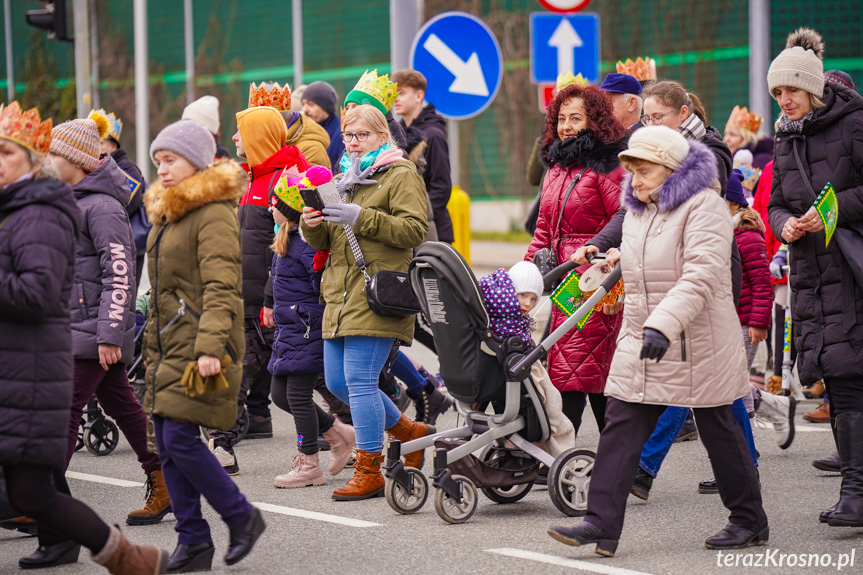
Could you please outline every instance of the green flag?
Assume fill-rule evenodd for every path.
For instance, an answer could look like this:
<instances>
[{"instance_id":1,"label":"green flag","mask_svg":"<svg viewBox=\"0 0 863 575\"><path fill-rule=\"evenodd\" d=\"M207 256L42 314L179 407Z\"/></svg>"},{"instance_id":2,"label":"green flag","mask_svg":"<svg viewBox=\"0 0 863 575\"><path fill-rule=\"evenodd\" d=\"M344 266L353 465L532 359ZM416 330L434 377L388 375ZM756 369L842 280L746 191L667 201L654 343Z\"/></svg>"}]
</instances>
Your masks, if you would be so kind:
<instances>
[{"instance_id":1,"label":"green flag","mask_svg":"<svg viewBox=\"0 0 863 575\"><path fill-rule=\"evenodd\" d=\"M573 314L585 301L583 294L579 287L580 276L573 269L564 279L551 295L552 302L568 317L572 316ZM577 329L582 330L594 312L592 308L576 325Z\"/></svg>"},{"instance_id":2,"label":"green flag","mask_svg":"<svg viewBox=\"0 0 863 575\"><path fill-rule=\"evenodd\" d=\"M819 215L824 227L826 238L826 245L828 245L836 229L838 217L838 203L834 189L831 183L828 182L823 189L815 201L814 206Z\"/></svg>"}]
</instances>

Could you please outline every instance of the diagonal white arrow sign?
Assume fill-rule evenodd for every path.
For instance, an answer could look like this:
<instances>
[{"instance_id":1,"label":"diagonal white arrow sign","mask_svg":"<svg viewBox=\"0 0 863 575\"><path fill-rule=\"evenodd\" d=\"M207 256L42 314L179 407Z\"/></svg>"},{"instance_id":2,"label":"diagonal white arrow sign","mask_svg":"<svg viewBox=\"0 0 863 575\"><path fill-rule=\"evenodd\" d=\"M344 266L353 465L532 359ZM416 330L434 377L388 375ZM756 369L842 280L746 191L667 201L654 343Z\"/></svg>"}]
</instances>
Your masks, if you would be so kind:
<instances>
[{"instance_id":1,"label":"diagonal white arrow sign","mask_svg":"<svg viewBox=\"0 0 863 575\"><path fill-rule=\"evenodd\" d=\"M567 18L562 18L560 23L551 37L548 42L549 46L557 48L558 74L574 73L574 49L583 46L583 42Z\"/></svg>"},{"instance_id":2,"label":"diagonal white arrow sign","mask_svg":"<svg viewBox=\"0 0 863 575\"><path fill-rule=\"evenodd\" d=\"M465 62L442 41L435 34L431 34L422 46L451 73L456 77L449 88L450 92L486 97L490 94L484 77L477 53L473 52L466 62Z\"/></svg>"}]
</instances>

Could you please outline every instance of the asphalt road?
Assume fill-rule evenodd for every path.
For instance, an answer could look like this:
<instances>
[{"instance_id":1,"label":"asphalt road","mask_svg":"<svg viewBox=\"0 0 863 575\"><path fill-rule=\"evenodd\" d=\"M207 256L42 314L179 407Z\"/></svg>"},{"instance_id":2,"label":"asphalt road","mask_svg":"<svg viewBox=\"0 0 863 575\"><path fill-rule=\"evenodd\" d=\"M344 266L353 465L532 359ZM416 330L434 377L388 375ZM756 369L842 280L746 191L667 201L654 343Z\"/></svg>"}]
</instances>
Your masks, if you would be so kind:
<instances>
[{"instance_id":1,"label":"asphalt road","mask_svg":"<svg viewBox=\"0 0 863 575\"><path fill-rule=\"evenodd\" d=\"M755 427L756 443L761 453L761 475L765 508L771 523L770 545L729 554L706 550L702 542L725 526L727 515L717 495L698 495L697 482L712 476L709 462L700 441L674 445L646 503L630 496L624 530L616 557L609 559L593 554L593 546L577 548L564 546L546 535L547 526L581 521L563 516L553 505L544 487L536 487L520 503L499 505L481 496L477 512L466 524L449 525L436 515L431 496L422 510L414 515L397 515L382 498L357 502L332 502L330 492L348 480L350 469L327 479L327 486L282 491L271 486L273 477L289 470L296 439L291 416L275 410L275 438L243 441L236 449L241 472L234 480L249 500L264 509L267 528L254 552L238 565L228 568L222 559L228 540L227 529L209 505L204 505L217 549L214 573L253 573L356 574L398 572L415 574L464 573L603 573L609 575L665 574L698 575L744 572L772 574L837 572L833 563L855 561L840 572L860 573L863 562L863 528L832 528L818 523L818 513L836 502L841 478L815 470L809 462L834 450L828 426L804 423L799 415L815 407L813 400L798 407L796 440L787 451L778 450L772 429ZM70 465L69 483L75 495L93 507L107 521L120 524L131 541L154 544L171 551L177 542L172 514L157 526L125 527L125 514L143 504L145 479L128 444L123 438L113 454L98 458L83 450L75 454ZM35 550L37 540L15 533L0 530L0 574L17 572L16 559ZM50 570L57 575L104 573L83 551L79 563ZM588 414L577 441L580 447L595 448L598 437L595 421ZM485 264L475 261L479 275L517 261L515 251ZM433 371L437 360L418 345L407 353ZM439 430L458 425L453 410L439 419ZM809 567L799 563L815 557L830 567ZM322 466L329 461L328 453L321 454ZM432 473L428 462L424 472Z\"/></svg>"}]
</instances>

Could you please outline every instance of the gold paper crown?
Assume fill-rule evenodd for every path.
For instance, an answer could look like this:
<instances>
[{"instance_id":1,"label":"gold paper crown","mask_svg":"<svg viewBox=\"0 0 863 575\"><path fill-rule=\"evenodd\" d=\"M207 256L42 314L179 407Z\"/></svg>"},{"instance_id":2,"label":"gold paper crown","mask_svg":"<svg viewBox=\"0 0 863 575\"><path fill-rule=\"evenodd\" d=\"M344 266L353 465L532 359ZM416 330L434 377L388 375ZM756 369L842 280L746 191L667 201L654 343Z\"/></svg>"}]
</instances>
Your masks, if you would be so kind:
<instances>
[{"instance_id":1,"label":"gold paper crown","mask_svg":"<svg viewBox=\"0 0 863 575\"><path fill-rule=\"evenodd\" d=\"M397 84L390 81L388 73L378 77L377 69L370 71L366 70L352 90L364 93L372 97L379 102L388 111L393 107L397 94Z\"/></svg>"},{"instance_id":2,"label":"gold paper crown","mask_svg":"<svg viewBox=\"0 0 863 575\"><path fill-rule=\"evenodd\" d=\"M760 178L762 171L761 169L754 167L750 164L742 164L736 160L733 165L733 168L739 170L743 177L742 183L743 187L750 191L754 191L755 188Z\"/></svg>"},{"instance_id":3,"label":"gold paper crown","mask_svg":"<svg viewBox=\"0 0 863 575\"><path fill-rule=\"evenodd\" d=\"M559 75L557 79L556 92L559 92L563 89L571 85L577 85L575 86L585 87L589 85L589 83L580 73L576 76L569 72Z\"/></svg>"},{"instance_id":4,"label":"gold paper crown","mask_svg":"<svg viewBox=\"0 0 863 575\"><path fill-rule=\"evenodd\" d=\"M282 112L290 111L291 105L291 89L287 83L282 87L278 83L262 82L256 86L255 83L250 83L248 107L265 106L273 107Z\"/></svg>"},{"instance_id":5,"label":"gold paper crown","mask_svg":"<svg viewBox=\"0 0 863 575\"><path fill-rule=\"evenodd\" d=\"M657 79L656 64L654 58L645 58L639 57L634 61L628 58L626 61L618 61L616 64L616 72L626 74L634 77L640 82Z\"/></svg>"},{"instance_id":6,"label":"gold paper crown","mask_svg":"<svg viewBox=\"0 0 863 575\"><path fill-rule=\"evenodd\" d=\"M45 154L49 152L53 122L50 118L42 122L37 109L33 108L22 113L21 109L17 101L13 102L5 107L0 106L0 137L8 139L17 143L36 153Z\"/></svg>"},{"instance_id":7,"label":"gold paper crown","mask_svg":"<svg viewBox=\"0 0 863 575\"><path fill-rule=\"evenodd\" d=\"M113 113L107 113L103 107L98 110L92 110L88 116L89 119L94 119L94 114L98 114L106 118L108 122L108 130L107 137L112 137L118 144L119 142L123 127L123 122Z\"/></svg>"},{"instance_id":8,"label":"gold paper crown","mask_svg":"<svg viewBox=\"0 0 863 575\"><path fill-rule=\"evenodd\" d=\"M754 133L758 132L762 123L763 118L754 113L750 113L747 107L735 106L729 118L729 122L741 128Z\"/></svg>"}]
</instances>

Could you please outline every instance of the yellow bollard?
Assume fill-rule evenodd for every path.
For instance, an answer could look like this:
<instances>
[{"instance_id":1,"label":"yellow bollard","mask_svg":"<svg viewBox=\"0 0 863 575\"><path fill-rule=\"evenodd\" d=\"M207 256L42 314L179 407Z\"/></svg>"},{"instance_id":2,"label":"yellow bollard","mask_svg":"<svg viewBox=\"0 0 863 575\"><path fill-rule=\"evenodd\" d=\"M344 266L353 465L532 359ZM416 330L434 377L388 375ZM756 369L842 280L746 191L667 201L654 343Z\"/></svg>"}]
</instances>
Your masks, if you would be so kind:
<instances>
[{"instance_id":1,"label":"yellow bollard","mask_svg":"<svg viewBox=\"0 0 863 575\"><path fill-rule=\"evenodd\" d=\"M447 206L452 222L454 237L453 247L462 255L470 266L470 241L471 237L470 224L470 198L468 194L457 185L452 188L451 196Z\"/></svg>"}]
</instances>

